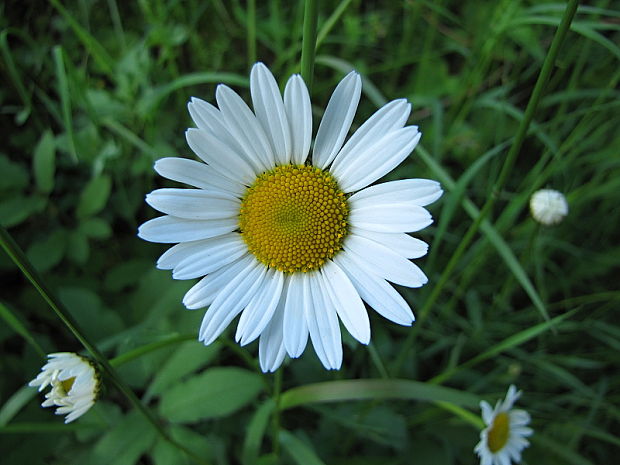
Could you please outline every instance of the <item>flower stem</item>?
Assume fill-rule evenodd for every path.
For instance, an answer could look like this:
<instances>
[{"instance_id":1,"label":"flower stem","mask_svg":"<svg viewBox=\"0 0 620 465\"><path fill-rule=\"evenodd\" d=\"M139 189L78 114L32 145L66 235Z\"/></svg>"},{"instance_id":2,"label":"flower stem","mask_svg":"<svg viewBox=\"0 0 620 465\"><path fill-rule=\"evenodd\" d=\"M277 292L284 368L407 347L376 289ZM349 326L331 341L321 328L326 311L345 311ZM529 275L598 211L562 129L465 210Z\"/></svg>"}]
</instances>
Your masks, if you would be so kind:
<instances>
[{"instance_id":1,"label":"flower stem","mask_svg":"<svg viewBox=\"0 0 620 465\"><path fill-rule=\"evenodd\" d=\"M570 0L565 10L560 24L557 29L528 103L522 120L519 126L513 143L509 150L499 175L493 187L492 193L482 208L478 216L468 229L446 266L439 280L424 303L416 324L416 329L423 322L451 276L452 272L475 236L482 222L490 212L500 192L507 180L516 159L519 153L540 100L545 86L553 69L556 57L573 20L578 4L578 0ZM403 364L407 354L411 347L418 329L410 332L395 364L397 374Z\"/></svg>"},{"instance_id":2,"label":"flower stem","mask_svg":"<svg viewBox=\"0 0 620 465\"><path fill-rule=\"evenodd\" d=\"M4 228L0 226L0 244L12 260L36 289L60 319L87 350L93 359L98 363L109 379L137 410L142 413L163 438L184 452L195 461L202 464L209 463L173 439L166 431L157 417L142 403L131 389L120 377L109 361L99 350L82 332L74 319L64 305L48 287L38 272L30 262L22 250L12 237Z\"/></svg>"},{"instance_id":3,"label":"flower stem","mask_svg":"<svg viewBox=\"0 0 620 465\"><path fill-rule=\"evenodd\" d=\"M301 64L301 74L310 93L311 92L314 68L315 55L317 40L317 28L318 8L316 0L305 0L302 47Z\"/></svg>"},{"instance_id":4,"label":"flower stem","mask_svg":"<svg viewBox=\"0 0 620 465\"><path fill-rule=\"evenodd\" d=\"M192 333L193 334L177 334L168 338L143 345L120 355L114 358L109 360L110 365L116 367L131 361L141 356L161 348L178 343L196 339L196 335Z\"/></svg>"}]
</instances>

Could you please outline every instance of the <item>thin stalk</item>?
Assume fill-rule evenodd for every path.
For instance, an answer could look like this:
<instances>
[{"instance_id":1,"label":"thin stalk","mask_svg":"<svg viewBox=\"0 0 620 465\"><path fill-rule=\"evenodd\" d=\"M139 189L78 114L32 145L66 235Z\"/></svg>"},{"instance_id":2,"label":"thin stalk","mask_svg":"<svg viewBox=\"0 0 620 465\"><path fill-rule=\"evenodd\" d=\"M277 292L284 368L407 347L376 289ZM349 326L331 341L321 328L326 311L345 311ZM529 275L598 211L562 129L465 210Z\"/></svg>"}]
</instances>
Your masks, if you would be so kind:
<instances>
[{"instance_id":1,"label":"thin stalk","mask_svg":"<svg viewBox=\"0 0 620 465\"><path fill-rule=\"evenodd\" d=\"M424 303L419 315L415 330L410 332L397 359L395 366L398 374L407 354L412 345L416 334L449 279L455 267L475 236L482 222L490 212L511 171L517 156L521 148L533 117L542 96L543 91L553 68L556 58L576 12L579 0L570 0L565 10L560 24L557 29L528 103L522 120L517 130L514 142L510 148L496 182L493 187L492 194L487 200L476 219L469 228L446 266L439 280Z\"/></svg>"},{"instance_id":2,"label":"thin stalk","mask_svg":"<svg viewBox=\"0 0 620 465\"><path fill-rule=\"evenodd\" d=\"M306 0L305 3L302 44L301 67L301 74L308 88L309 92L311 92L314 69L315 54L316 50L317 38L318 5L316 0Z\"/></svg>"},{"instance_id":3,"label":"thin stalk","mask_svg":"<svg viewBox=\"0 0 620 465\"><path fill-rule=\"evenodd\" d=\"M195 461L202 464L209 463L184 446L176 441L167 433L157 417L140 401L128 385L123 381L107 359L94 344L90 342L80 329L74 319L64 305L47 286L42 278L13 238L4 228L0 226L0 244L24 275L33 285L59 318L87 350L91 356L99 365L108 378L139 412L143 414L161 436L170 443L184 452Z\"/></svg>"},{"instance_id":4,"label":"thin stalk","mask_svg":"<svg viewBox=\"0 0 620 465\"><path fill-rule=\"evenodd\" d=\"M247 5L247 21L246 25L247 31L247 44L248 62L248 66L251 67L257 60L257 53L256 30L256 0L248 0Z\"/></svg>"},{"instance_id":5,"label":"thin stalk","mask_svg":"<svg viewBox=\"0 0 620 465\"><path fill-rule=\"evenodd\" d=\"M143 345L109 360L111 366L116 367L129 362L146 354L167 346L187 341L196 339L196 334L189 334L175 335L162 340Z\"/></svg>"}]
</instances>

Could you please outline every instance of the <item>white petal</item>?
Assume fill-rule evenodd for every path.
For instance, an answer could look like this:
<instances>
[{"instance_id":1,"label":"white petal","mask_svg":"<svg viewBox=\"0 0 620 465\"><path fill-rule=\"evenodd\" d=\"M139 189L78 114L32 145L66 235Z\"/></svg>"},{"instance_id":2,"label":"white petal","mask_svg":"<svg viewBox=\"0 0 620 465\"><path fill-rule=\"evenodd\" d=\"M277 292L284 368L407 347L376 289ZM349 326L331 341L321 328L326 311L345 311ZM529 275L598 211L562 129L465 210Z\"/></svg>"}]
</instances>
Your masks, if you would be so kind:
<instances>
[{"instance_id":1,"label":"white petal","mask_svg":"<svg viewBox=\"0 0 620 465\"><path fill-rule=\"evenodd\" d=\"M253 182L259 170L240 155L229 146L210 133L199 129L190 128L186 132L186 139L191 149L204 161L210 165L221 174L230 179L249 185Z\"/></svg>"},{"instance_id":2,"label":"white petal","mask_svg":"<svg viewBox=\"0 0 620 465\"><path fill-rule=\"evenodd\" d=\"M242 271L252 266L256 260L252 255L247 254L237 261L224 266L218 270L207 275L191 288L185 295L183 299L183 303L187 308L192 310L206 307L212 303L223 288Z\"/></svg>"},{"instance_id":3,"label":"white petal","mask_svg":"<svg viewBox=\"0 0 620 465\"><path fill-rule=\"evenodd\" d=\"M269 269L262 286L248 304L243 312L239 321L235 338L243 346L253 341L260 336L262 332L270 321L283 293L284 273L274 269Z\"/></svg>"},{"instance_id":4,"label":"white petal","mask_svg":"<svg viewBox=\"0 0 620 465\"><path fill-rule=\"evenodd\" d=\"M358 73L352 71L338 84L331 97L319 126L315 141L312 160L314 165L324 170L337 155L349 130L360 99L362 83Z\"/></svg>"},{"instance_id":5,"label":"white petal","mask_svg":"<svg viewBox=\"0 0 620 465\"><path fill-rule=\"evenodd\" d=\"M306 318L310 336L314 349L326 369L339 369L341 365L343 352L342 353L341 335L337 315L335 309L331 306L322 281L316 272L306 276L309 280L312 299L312 304L305 306Z\"/></svg>"},{"instance_id":6,"label":"white petal","mask_svg":"<svg viewBox=\"0 0 620 465\"><path fill-rule=\"evenodd\" d=\"M443 192L440 183L432 180L424 179L406 179L402 180L392 181L371 186L352 195L349 199L351 203L361 207L379 203L384 204L405 202L420 206L425 206L435 201L440 198Z\"/></svg>"},{"instance_id":7,"label":"white petal","mask_svg":"<svg viewBox=\"0 0 620 465\"><path fill-rule=\"evenodd\" d=\"M354 227L350 227L350 233L365 237L381 244L387 247L406 258L410 259L419 258L427 254L428 248L428 244L418 239L403 233L387 233L371 231Z\"/></svg>"},{"instance_id":8,"label":"white petal","mask_svg":"<svg viewBox=\"0 0 620 465\"><path fill-rule=\"evenodd\" d=\"M349 217L349 223L355 227L372 231L392 233L418 231L425 228L433 222L432 217L428 211L422 207L409 204L381 204L360 208L355 208L352 204Z\"/></svg>"},{"instance_id":9,"label":"white petal","mask_svg":"<svg viewBox=\"0 0 620 465\"><path fill-rule=\"evenodd\" d=\"M216 90L216 98L221 112L225 119L228 130L243 149L247 158L260 165L261 171L265 171L271 169L275 166L275 159L268 139L263 129L255 116L240 96L227 86L220 84Z\"/></svg>"},{"instance_id":10,"label":"white petal","mask_svg":"<svg viewBox=\"0 0 620 465\"><path fill-rule=\"evenodd\" d=\"M340 187L346 193L360 190L383 176L400 164L412 151L419 141L421 135L415 126L410 126L392 132L382 138L352 159L346 166L342 166L341 173L338 177Z\"/></svg>"},{"instance_id":11,"label":"white petal","mask_svg":"<svg viewBox=\"0 0 620 465\"><path fill-rule=\"evenodd\" d=\"M199 250L195 250L194 254L183 259L174 267L173 278L181 280L186 279L191 279L209 274L236 260L248 252L246 244L238 233L232 233L203 241Z\"/></svg>"},{"instance_id":12,"label":"white petal","mask_svg":"<svg viewBox=\"0 0 620 465\"><path fill-rule=\"evenodd\" d=\"M369 264L376 272L380 276L394 283L409 287L422 287L428 280L422 271L415 264L384 246L378 243L360 236L350 234L344 242L344 249L349 252L357 256L361 260Z\"/></svg>"},{"instance_id":13,"label":"white petal","mask_svg":"<svg viewBox=\"0 0 620 465\"><path fill-rule=\"evenodd\" d=\"M251 70L250 81L251 95L256 116L271 144L276 161L280 164L288 164L291 159L291 138L289 125L281 94L275 79L267 67L262 63L256 63Z\"/></svg>"},{"instance_id":14,"label":"white petal","mask_svg":"<svg viewBox=\"0 0 620 465\"><path fill-rule=\"evenodd\" d=\"M283 293L281 299L277 306L276 310L267 326L261 334L259 341L259 360L261 368L263 372L273 372L280 366L286 354L286 352L283 341L283 322L284 302L285 296Z\"/></svg>"},{"instance_id":15,"label":"white petal","mask_svg":"<svg viewBox=\"0 0 620 465\"><path fill-rule=\"evenodd\" d=\"M388 103L373 114L351 137L344 146L335 159L329 171L338 178L340 174L341 168L343 168L360 153L364 151L366 147L370 147L379 139L396 129L402 128L408 119L411 109L411 105L404 99L400 99Z\"/></svg>"},{"instance_id":16,"label":"white petal","mask_svg":"<svg viewBox=\"0 0 620 465\"><path fill-rule=\"evenodd\" d=\"M224 330L228 325L244 308L264 283L264 279L267 269L262 263L255 260L253 264L243 270L223 287L207 311L201 324L199 340L208 345L212 343Z\"/></svg>"},{"instance_id":17,"label":"white petal","mask_svg":"<svg viewBox=\"0 0 620 465\"><path fill-rule=\"evenodd\" d=\"M170 248L160 256L157 262L157 268L163 270L171 270L183 260L201 250L205 245L209 243L210 239L179 243Z\"/></svg>"},{"instance_id":18,"label":"white petal","mask_svg":"<svg viewBox=\"0 0 620 465\"><path fill-rule=\"evenodd\" d=\"M343 252L335 256L334 260L349 277L363 300L382 316L398 324L410 326L414 320L413 314L408 304L392 286L364 265L360 263L350 254Z\"/></svg>"},{"instance_id":19,"label":"white petal","mask_svg":"<svg viewBox=\"0 0 620 465\"><path fill-rule=\"evenodd\" d=\"M240 201L233 195L219 190L164 188L153 191L146 196L146 202L155 209L163 213L181 218L201 220L212 219L219 219L237 217L239 213Z\"/></svg>"},{"instance_id":20,"label":"white petal","mask_svg":"<svg viewBox=\"0 0 620 465\"><path fill-rule=\"evenodd\" d=\"M490 425L493 422L494 416L493 410L490 405L485 401L481 401L480 406L482 414L482 418L486 425Z\"/></svg>"},{"instance_id":21,"label":"white petal","mask_svg":"<svg viewBox=\"0 0 620 465\"><path fill-rule=\"evenodd\" d=\"M337 311L338 315L346 328L351 334L356 339L363 344L368 344L370 341L370 323L366 309L359 294L349 279L335 262L328 260L324 265L321 272L324 282L324 288L326 289L332 303Z\"/></svg>"},{"instance_id":22,"label":"white petal","mask_svg":"<svg viewBox=\"0 0 620 465\"><path fill-rule=\"evenodd\" d=\"M297 273L292 273L289 278L283 317L284 333L284 344L290 357L295 358L299 357L303 352L306 346L308 338L308 329L306 319L304 315L304 306L311 304L311 299L309 281L304 275ZM306 289L304 292L304 283Z\"/></svg>"},{"instance_id":23,"label":"white petal","mask_svg":"<svg viewBox=\"0 0 620 465\"><path fill-rule=\"evenodd\" d=\"M293 75L287 83L284 93L284 103L290 127L291 140L292 144L292 162L296 164L301 164L305 163L310 148L312 136L312 115L310 97L306 86L300 75Z\"/></svg>"},{"instance_id":24,"label":"white petal","mask_svg":"<svg viewBox=\"0 0 620 465\"><path fill-rule=\"evenodd\" d=\"M171 216L161 216L148 221L141 225L138 230L138 236L143 239L151 242L164 243L169 243L186 242L209 238L228 233L238 228L238 222L237 218L233 218L212 220L191 220L179 218Z\"/></svg>"},{"instance_id":25,"label":"white petal","mask_svg":"<svg viewBox=\"0 0 620 465\"><path fill-rule=\"evenodd\" d=\"M246 188L243 184L225 177L220 174L212 167L204 163L193 160L182 158L169 157L156 160L154 168L160 175L168 179L204 189L211 189L215 188L230 193L239 197L243 195Z\"/></svg>"}]
</instances>

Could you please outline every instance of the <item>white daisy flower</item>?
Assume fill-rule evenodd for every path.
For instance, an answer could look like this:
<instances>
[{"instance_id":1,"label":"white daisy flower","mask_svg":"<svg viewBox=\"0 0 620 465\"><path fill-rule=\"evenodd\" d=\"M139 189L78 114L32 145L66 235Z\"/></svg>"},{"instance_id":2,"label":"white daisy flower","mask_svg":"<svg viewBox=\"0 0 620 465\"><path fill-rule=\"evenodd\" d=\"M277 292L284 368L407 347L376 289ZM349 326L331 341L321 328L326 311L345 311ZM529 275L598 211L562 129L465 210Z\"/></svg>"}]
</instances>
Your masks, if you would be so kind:
<instances>
[{"instance_id":1,"label":"white daisy flower","mask_svg":"<svg viewBox=\"0 0 620 465\"><path fill-rule=\"evenodd\" d=\"M197 127L186 130L188 145L204 163L180 158L166 158L156 161L155 170L164 177L196 187L192 189L158 189L146 196L147 203L166 215L146 222L139 229L139 237L152 242L178 243L163 254L156 265L161 269L171 269L176 280L203 277L182 299L187 309L207 308L199 333L199 340L210 345L240 313L235 337L243 346L259 338L259 360L263 371L275 371L286 354L294 358L303 354L309 335L317 355L327 369L339 369L343 358L339 319L356 340L368 345L371 326L363 300L383 316L401 325L411 325L415 318L407 303L387 281L410 287L421 287L428 279L410 259L426 255L428 244L407 235L431 225L432 217L424 207L442 195L440 184L428 179L407 179L369 186L401 163L413 151L421 136L416 126L405 126L412 107L404 98L384 105L344 143L361 97L361 78L353 71L336 86L318 129L311 157L308 161L312 137L312 115L309 94L302 78L294 74L286 85L283 98L271 72L260 62L252 68L250 80L254 113L234 91L222 84L216 88L217 107L193 97L187 107Z\"/></svg>"},{"instance_id":2,"label":"white daisy flower","mask_svg":"<svg viewBox=\"0 0 620 465\"><path fill-rule=\"evenodd\" d=\"M99 377L93 365L89 360L74 353L63 353L48 354L49 361L43 366L39 375L28 384L34 387L39 386L39 392L51 385L51 390L45 395L46 399L42 404L43 407L57 406L55 414L66 415L64 423L70 423L85 413L95 403L99 389L100 382Z\"/></svg>"},{"instance_id":3,"label":"white daisy flower","mask_svg":"<svg viewBox=\"0 0 620 465\"><path fill-rule=\"evenodd\" d=\"M530 200L530 207L531 213L535 220L544 225L554 225L560 223L568 213L568 204L565 197L561 192L551 189L541 189L534 193Z\"/></svg>"},{"instance_id":4,"label":"white daisy flower","mask_svg":"<svg viewBox=\"0 0 620 465\"><path fill-rule=\"evenodd\" d=\"M514 402L521 396L521 391L517 391L515 385L510 385L504 402L498 401L494 409L485 401L481 401L482 418L487 426L480 434L480 441L476 446L474 450L480 458L481 465L508 465L520 462L522 450L530 445L525 438L533 434L533 430L527 426L531 420L529 414L523 410L512 409Z\"/></svg>"}]
</instances>

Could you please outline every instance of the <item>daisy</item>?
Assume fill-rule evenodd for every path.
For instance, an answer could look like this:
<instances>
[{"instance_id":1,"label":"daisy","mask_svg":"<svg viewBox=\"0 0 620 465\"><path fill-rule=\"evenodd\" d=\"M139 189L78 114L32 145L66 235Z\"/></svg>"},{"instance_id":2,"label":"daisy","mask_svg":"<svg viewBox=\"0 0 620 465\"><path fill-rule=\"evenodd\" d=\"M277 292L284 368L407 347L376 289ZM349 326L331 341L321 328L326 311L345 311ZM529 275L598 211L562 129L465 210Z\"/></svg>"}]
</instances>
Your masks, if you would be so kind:
<instances>
[{"instance_id":1,"label":"daisy","mask_svg":"<svg viewBox=\"0 0 620 465\"><path fill-rule=\"evenodd\" d=\"M362 345L370 342L370 324L363 300L383 316L401 325L411 325L414 320L412 310L390 283L417 288L428 282L425 274L409 260L426 254L428 245L408 235L431 224L432 218L424 206L440 198L442 191L437 181L411 178L369 186L401 163L413 151L421 136L416 126L405 126L412 107L405 99L395 100L382 107L345 142L360 99L361 76L352 71L337 86L323 115L309 159L312 136L312 115L309 94L302 78L294 74L287 82L283 97L273 76L266 66L258 62L250 72L251 94L254 113L230 87L219 85L216 91L217 107L193 97L187 107L196 127L186 130L187 144L202 161L168 157L157 161L154 169L163 177L196 187L192 189L158 188L146 197L147 204L167 215L145 222L137 233L142 239L162 243L178 243L165 252L156 263L159 269L170 269L174 279L203 278L187 292L182 302L189 310L207 307L198 336L206 344L212 343L240 313L235 339L243 345L259 339L259 358L262 371L276 371L285 356L300 357L310 339L319 359L327 369L339 369L343 360L339 321Z\"/></svg>"},{"instance_id":2,"label":"daisy","mask_svg":"<svg viewBox=\"0 0 620 465\"><path fill-rule=\"evenodd\" d=\"M521 396L521 391L517 391L515 385L510 385L504 402L498 401L494 409L485 401L480 402L483 420L487 426L480 434L480 441L473 450L480 456L481 465L508 465L512 462L518 463L521 459L521 451L530 445L526 438L532 434L533 430L527 426L531 420L528 413L522 410L512 409L514 402Z\"/></svg>"},{"instance_id":3,"label":"daisy","mask_svg":"<svg viewBox=\"0 0 620 465\"><path fill-rule=\"evenodd\" d=\"M534 193L530 200L530 207L531 213L535 220L542 224L547 226L559 224L568 213L568 204L565 197L561 192L551 189L541 189Z\"/></svg>"},{"instance_id":4,"label":"daisy","mask_svg":"<svg viewBox=\"0 0 620 465\"><path fill-rule=\"evenodd\" d=\"M46 399L42 404L43 407L57 406L56 414L61 415L66 414L65 423L70 423L85 413L95 402L99 389L100 381L94 366L89 360L74 353L50 353L48 357L49 361L43 366L39 375L28 384L34 387L39 386L39 392L51 385L51 390L45 395Z\"/></svg>"}]
</instances>

